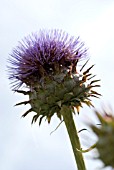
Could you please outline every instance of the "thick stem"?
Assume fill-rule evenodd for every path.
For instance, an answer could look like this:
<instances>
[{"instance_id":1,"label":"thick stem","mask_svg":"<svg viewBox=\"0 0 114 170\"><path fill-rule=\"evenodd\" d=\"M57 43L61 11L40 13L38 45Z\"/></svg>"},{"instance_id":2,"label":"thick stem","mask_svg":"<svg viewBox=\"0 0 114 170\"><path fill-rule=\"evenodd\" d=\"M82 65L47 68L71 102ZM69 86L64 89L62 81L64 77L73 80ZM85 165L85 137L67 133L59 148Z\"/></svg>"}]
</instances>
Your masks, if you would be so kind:
<instances>
[{"instance_id":1,"label":"thick stem","mask_svg":"<svg viewBox=\"0 0 114 170\"><path fill-rule=\"evenodd\" d=\"M75 159L77 167L78 167L78 170L86 170L86 169L83 157L81 152L77 151L80 150L81 150L80 142L79 139L75 124L73 118L72 112L71 109L66 106L63 106L61 110L61 115L62 113L63 117L67 130L71 143Z\"/></svg>"}]
</instances>

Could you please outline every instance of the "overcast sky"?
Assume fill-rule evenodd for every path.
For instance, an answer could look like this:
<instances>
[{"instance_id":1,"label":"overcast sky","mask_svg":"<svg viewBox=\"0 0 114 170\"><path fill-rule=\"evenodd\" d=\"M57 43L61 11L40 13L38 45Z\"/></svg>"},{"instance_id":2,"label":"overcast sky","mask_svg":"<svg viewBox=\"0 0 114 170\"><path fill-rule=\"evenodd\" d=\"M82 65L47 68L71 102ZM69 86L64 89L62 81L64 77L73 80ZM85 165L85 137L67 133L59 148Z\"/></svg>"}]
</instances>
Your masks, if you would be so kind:
<instances>
[{"instance_id":1,"label":"overcast sky","mask_svg":"<svg viewBox=\"0 0 114 170\"><path fill-rule=\"evenodd\" d=\"M12 51L12 48L15 47L22 38L33 32L39 31L39 29L48 29L59 28L69 33L70 35L79 36L84 40L89 50L89 54L91 57L90 63L96 64L93 70L97 77L101 79L101 89L98 90L104 95L100 100L93 100L97 108L100 108L100 105L105 103L113 105L114 95L114 87L113 83L114 79L114 1L112 0L39 0L0 0L0 60L1 58L0 67L0 75L1 79L0 84L0 153L0 170L76 170L74 159L70 143L64 124L62 124L56 132L51 135L49 134L58 125L59 121L55 116L52 120L51 124L49 126L45 120L39 128L38 124L31 126L31 115L24 119L21 118L22 113L27 110L29 106L13 107L18 102L22 101L26 98L22 95L12 93L7 76L6 66L7 64L7 59ZM80 111L80 116L76 116L75 118L78 123L78 128L80 129L85 127L84 123L89 119L95 123L93 112L84 105L84 109ZM94 151L89 154L85 154L87 170L99 170L102 165L100 161L95 161L91 158L97 153ZM85 144L85 148L92 145L96 140L92 133L88 134L84 132L80 136ZM110 168L106 169L110 170Z\"/></svg>"}]
</instances>

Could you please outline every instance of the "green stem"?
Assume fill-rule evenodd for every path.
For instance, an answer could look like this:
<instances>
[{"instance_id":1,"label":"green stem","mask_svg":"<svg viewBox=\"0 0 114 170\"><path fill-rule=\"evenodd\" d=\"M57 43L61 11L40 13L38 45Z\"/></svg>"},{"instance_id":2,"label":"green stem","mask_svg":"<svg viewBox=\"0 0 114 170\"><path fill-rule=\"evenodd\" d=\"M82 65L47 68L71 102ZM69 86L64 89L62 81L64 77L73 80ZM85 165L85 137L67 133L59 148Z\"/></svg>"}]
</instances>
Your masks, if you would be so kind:
<instances>
[{"instance_id":1,"label":"green stem","mask_svg":"<svg viewBox=\"0 0 114 170\"><path fill-rule=\"evenodd\" d=\"M78 167L78 170L86 170L86 169L83 157L81 152L77 151L80 150L81 150L80 142L79 139L75 124L73 118L72 112L71 109L66 106L63 106L61 110L61 115L62 113L63 117L67 130L71 143L75 159L77 167Z\"/></svg>"}]
</instances>

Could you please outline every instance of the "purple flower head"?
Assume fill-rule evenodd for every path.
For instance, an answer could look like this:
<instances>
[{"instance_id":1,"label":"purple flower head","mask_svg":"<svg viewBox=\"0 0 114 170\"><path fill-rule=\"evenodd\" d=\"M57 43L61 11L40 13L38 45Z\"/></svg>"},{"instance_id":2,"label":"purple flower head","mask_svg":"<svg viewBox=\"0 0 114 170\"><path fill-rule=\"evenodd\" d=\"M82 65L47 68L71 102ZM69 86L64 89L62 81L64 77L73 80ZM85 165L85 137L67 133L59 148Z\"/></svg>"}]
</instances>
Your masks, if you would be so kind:
<instances>
[{"instance_id":1,"label":"purple flower head","mask_svg":"<svg viewBox=\"0 0 114 170\"><path fill-rule=\"evenodd\" d=\"M71 37L66 33L60 30L50 30L47 32L43 30L44 31L41 31L37 34L32 34L32 35L25 38L13 51L9 60L11 66L9 66L9 79L13 80L13 87L14 89L18 89L21 85L25 83L28 86L32 86L33 83L38 83L41 79L42 78L46 76L50 76L56 73L57 72L62 72L63 70L67 70L72 67L75 66L77 61L83 58L85 58L87 50L87 49L84 48L84 43L80 42L79 36L76 40L73 36Z\"/></svg>"}]
</instances>

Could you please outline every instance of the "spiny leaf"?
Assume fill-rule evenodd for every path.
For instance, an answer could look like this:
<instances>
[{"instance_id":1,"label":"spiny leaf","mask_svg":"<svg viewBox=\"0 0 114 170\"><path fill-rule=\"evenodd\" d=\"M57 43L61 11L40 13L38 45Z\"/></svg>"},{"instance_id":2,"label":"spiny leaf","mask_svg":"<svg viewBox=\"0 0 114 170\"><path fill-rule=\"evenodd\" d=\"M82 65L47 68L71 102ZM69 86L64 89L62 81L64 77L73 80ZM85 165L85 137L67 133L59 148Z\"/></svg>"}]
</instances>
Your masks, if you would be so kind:
<instances>
[{"instance_id":1,"label":"spiny leaf","mask_svg":"<svg viewBox=\"0 0 114 170\"><path fill-rule=\"evenodd\" d=\"M31 124L35 123L37 120L39 116L38 114L37 114L33 116Z\"/></svg>"},{"instance_id":2,"label":"spiny leaf","mask_svg":"<svg viewBox=\"0 0 114 170\"><path fill-rule=\"evenodd\" d=\"M96 87L102 87L99 85L89 85L91 88Z\"/></svg>"},{"instance_id":3,"label":"spiny leaf","mask_svg":"<svg viewBox=\"0 0 114 170\"><path fill-rule=\"evenodd\" d=\"M95 80L91 81L90 85L91 84L93 84L93 83L101 81L100 78L99 80Z\"/></svg>"},{"instance_id":4,"label":"spiny leaf","mask_svg":"<svg viewBox=\"0 0 114 170\"><path fill-rule=\"evenodd\" d=\"M61 121L61 117L62 117L60 113L61 112L57 112L57 116Z\"/></svg>"},{"instance_id":5,"label":"spiny leaf","mask_svg":"<svg viewBox=\"0 0 114 170\"><path fill-rule=\"evenodd\" d=\"M81 68L80 71L80 73L88 62L89 60L89 58Z\"/></svg>"},{"instance_id":6,"label":"spiny leaf","mask_svg":"<svg viewBox=\"0 0 114 170\"><path fill-rule=\"evenodd\" d=\"M92 130L98 135L102 133L102 130L101 129L96 127L97 126L91 125Z\"/></svg>"},{"instance_id":7,"label":"spiny leaf","mask_svg":"<svg viewBox=\"0 0 114 170\"><path fill-rule=\"evenodd\" d=\"M91 97L100 98L98 96L91 94L90 95Z\"/></svg>"},{"instance_id":8,"label":"spiny leaf","mask_svg":"<svg viewBox=\"0 0 114 170\"><path fill-rule=\"evenodd\" d=\"M25 95L29 95L30 91L17 90L14 91L20 93L21 93Z\"/></svg>"},{"instance_id":9,"label":"spiny leaf","mask_svg":"<svg viewBox=\"0 0 114 170\"><path fill-rule=\"evenodd\" d=\"M92 66L88 68L84 73L83 71L83 75L87 74L94 65L92 65Z\"/></svg>"},{"instance_id":10,"label":"spiny leaf","mask_svg":"<svg viewBox=\"0 0 114 170\"><path fill-rule=\"evenodd\" d=\"M95 91L91 90L91 93L94 94L101 96L101 94Z\"/></svg>"},{"instance_id":11,"label":"spiny leaf","mask_svg":"<svg viewBox=\"0 0 114 170\"><path fill-rule=\"evenodd\" d=\"M88 78L88 80L89 80L95 77L96 75L91 76L93 77Z\"/></svg>"},{"instance_id":12,"label":"spiny leaf","mask_svg":"<svg viewBox=\"0 0 114 170\"><path fill-rule=\"evenodd\" d=\"M23 114L22 117L24 117L29 113L33 111L31 107L30 109Z\"/></svg>"},{"instance_id":13,"label":"spiny leaf","mask_svg":"<svg viewBox=\"0 0 114 170\"><path fill-rule=\"evenodd\" d=\"M26 101L15 104L15 106L18 106L23 104L27 105L26 104L30 103L30 99L29 101Z\"/></svg>"},{"instance_id":14,"label":"spiny leaf","mask_svg":"<svg viewBox=\"0 0 114 170\"><path fill-rule=\"evenodd\" d=\"M91 73L87 74L86 73L86 77L88 77L92 75Z\"/></svg>"},{"instance_id":15,"label":"spiny leaf","mask_svg":"<svg viewBox=\"0 0 114 170\"><path fill-rule=\"evenodd\" d=\"M81 106L75 106L78 114L79 116L80 107Z\"/></svg>"},{"instance_id":16,"label":"spiny leaf","mask_svg":"<svg viewBox=\"0 0 114 170\"><path fill-rule=\"evenodd\" d=\"M106 120L102 117L104 116L100 115L100 113L96 111L95 112L96 114L101 123L106 123Z\"/></svg>"},{"instance_id":17,"label":"spiny leaf","mask_svg":"<svg viewBox=\"0 0 114 170\"><path fill-rule=\"evenodd\" d=\"M76 67L78 63L79 59L77 59L73 64L72 68L72 72L75 73L76 71Z\"/></svg>"},{"instance_id":18,"label":"spiny leaf","mask_svg":"<svg viewBox=\"0 0 114 170\"><path fill-rule=\"evenodd\" d=\"M42 120L45 116L44 115L40 118L39 123L39 127L41 124Z\"/></svg>"},{"instance_id":19,"label":"spiny leaf","mask_svg":"<svg viewBox=\"0 0 114 170\"><path fill-rule=\"evenodd\" d=\"M49 124L51 120L51 116L48 116L47 118L48 122Z\"/></svg>"},{"instance_id":20,"label":"spiny leaf","mask_svg":"<svg viewBox=\"0 0 114 170\"><path fill-rule=\"evenodd\" d=\"M86 82L87 79L86 74L84 77L83 75L82 82Z\"/></svg>"},{"instance_id":21,"label":"spiny leaf","mask_svg":"<svg viewBox=\"0 0 114 170\"><path fill-rule=\"evenodd\" d=\"M90 101L86 101L86 100L82 103L84 103L90 107L90 106L94 107L94 106Z\"/></svg>"}]
</instances>

